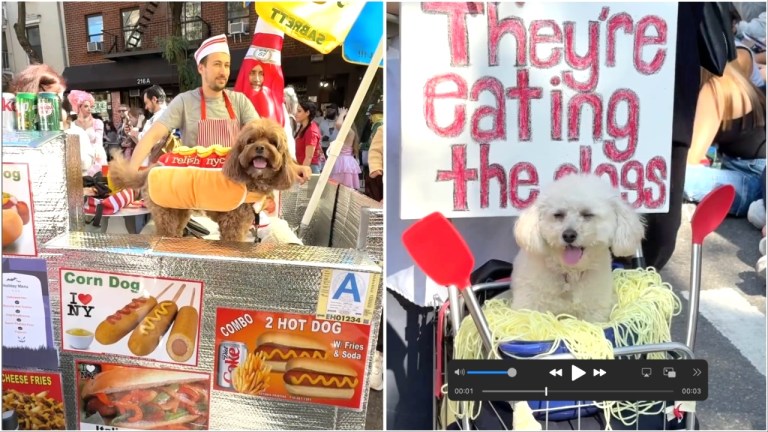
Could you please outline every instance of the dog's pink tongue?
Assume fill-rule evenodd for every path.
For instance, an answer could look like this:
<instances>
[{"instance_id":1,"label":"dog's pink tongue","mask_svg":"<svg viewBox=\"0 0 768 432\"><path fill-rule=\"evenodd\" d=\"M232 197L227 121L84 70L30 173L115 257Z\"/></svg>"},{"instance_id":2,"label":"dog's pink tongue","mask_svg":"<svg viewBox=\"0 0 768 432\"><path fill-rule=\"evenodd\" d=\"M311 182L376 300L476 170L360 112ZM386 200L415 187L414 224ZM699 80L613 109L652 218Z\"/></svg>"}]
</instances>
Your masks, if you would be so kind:
<instances>
[{"instance_id":1,"label":"dog's pink tongue","mask_svg":"<svg viewBox=\"0 0 768 432\"><path fill-rule=\"evenodd\" d=\"M563 261L568 265L576 265L580 260L583 254L583 250L580 248L571 246L567 246L563 254Z\"/></svg>"},{"instance_id":2,"label":"dog's pink tongue","mask_svg":"<svg viewBox=\"0 0 768 432\"><path fill-rule=\"evenodd\" d=\"M254 167L259 169L266 168L267 166L267 160L264 158L259 157L254 159L252 163Z\"/></svg>"}]
</instances>

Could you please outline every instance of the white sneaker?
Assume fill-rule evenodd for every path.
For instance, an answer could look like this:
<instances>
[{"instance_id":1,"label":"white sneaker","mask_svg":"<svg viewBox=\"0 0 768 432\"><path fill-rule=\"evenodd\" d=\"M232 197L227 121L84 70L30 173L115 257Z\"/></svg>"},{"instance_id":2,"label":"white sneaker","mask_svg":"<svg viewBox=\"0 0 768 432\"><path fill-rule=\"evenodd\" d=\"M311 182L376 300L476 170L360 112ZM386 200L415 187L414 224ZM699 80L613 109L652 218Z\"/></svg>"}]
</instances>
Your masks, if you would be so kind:
<instances>
[{"instance_id":1,"label":"white sneaker","mask_svg":"<svg viewBox=\"0 0 768 432\"><path fill-rule=\"evenodd\" d=\"M372 390L379 391L383 390L383 357L381 351L375 351L374 357L371 370L370 377L369 385Z\"/></svg>"},{"instance_id":2,"label":"white sneaker","mask_svg":"<svg viewBox=\"0 0 768 432\"><path fill-rule=\"evenodd\" d=\"M765 281L767 279L766 278L767 256L762 256L757 262L755 267L759 277Z\"/></svg>"},{"instance_id":3,"label":"white sneaker","mask_svg":"<svg viewBox=\"0 0 768 432\"><path fill-rule=\"evenodd\" d=\"M747 218L749 221L751 223L759 229L761 229L765 226L766 222L766 218L765 205L764 201L761 199L751 203L748 209Z\"/></svg>"}]
</instances>

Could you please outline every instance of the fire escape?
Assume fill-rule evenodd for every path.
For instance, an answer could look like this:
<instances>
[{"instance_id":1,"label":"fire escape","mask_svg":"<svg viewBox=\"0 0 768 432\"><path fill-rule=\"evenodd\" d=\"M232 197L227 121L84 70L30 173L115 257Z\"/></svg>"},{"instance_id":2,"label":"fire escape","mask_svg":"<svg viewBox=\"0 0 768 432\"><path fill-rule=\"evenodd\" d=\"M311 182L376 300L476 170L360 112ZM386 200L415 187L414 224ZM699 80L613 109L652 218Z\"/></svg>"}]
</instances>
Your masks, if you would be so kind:
<instances>
[{"instance_id":1,"label":"fire escape","mask_svg":"<svg viewBox=\"0 0 768 432\"><path fill-rule=\"evenodd\" d=\"M141 16L126 40L125 46L126 50L131 50L136 48L140 42L145 31L155 13L159 4L158 2L148 2L146 5Z\"/></svg>"}]
</instances>

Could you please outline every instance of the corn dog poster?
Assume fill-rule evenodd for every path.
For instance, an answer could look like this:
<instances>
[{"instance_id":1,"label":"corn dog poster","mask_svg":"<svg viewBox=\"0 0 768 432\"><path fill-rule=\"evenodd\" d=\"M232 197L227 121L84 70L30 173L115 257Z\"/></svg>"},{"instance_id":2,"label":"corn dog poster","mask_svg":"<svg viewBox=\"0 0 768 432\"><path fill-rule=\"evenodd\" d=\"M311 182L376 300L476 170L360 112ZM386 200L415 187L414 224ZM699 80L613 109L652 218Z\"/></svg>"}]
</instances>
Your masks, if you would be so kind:
<instances>
[{"instance_id":1,"label":"corn dog poster","mask_svg":"<svg viewBox=\"0 0 768 432\"><path fill-rule=\"evenodd\" d=\"M3 178L2 183L2 255L37 256L36 237L34 226L32 194L28 163L7 163L3 162L2 167Z\"/></svg>"},{"instance_id":2,"label":"corn dog poster","mask_svg":"<svg viewBox=\"0 0 768 432\"><path fill-rule=\"evenodd\" d=\"M277 398L290 401L336 406L360 410L365 387L364 382L371 326L367 325L318 319L311 315L238 309L218 308L216 312L216 348L214 389L250 395Z\"/></svg>"},{"instance_id":3,"label":"corn dog poster","mask_svg":"<svg viewBox=\"0 0 768 432\"><path fill-rule=\"evenodd\" d=\"M197 281L80 270L68 268L60 268L61 324L62 350L69 351L116 355L193 366L198 365L198 351L200 331L200 316L202 308L203 282Z\"/></svg>"},{"instance_id":4,"label":"corn dog poster","mask_svg":"<svg viewBox=\"0 0 768 432\"><path fill-rule=\"evenodd\" d=\"M76 368L78 423L81 430L208 430L210 403L209 391L210 385L210 374L203 373L140 367L129 367L110 363L83 361L76 361Z\"/></svg>"},{"instance_id":5,"label":"corn dog poster","mask_svg":"<svg viewBox=\"0 0 768 432\"><path fill-rule=\"evenodd\" d=\"M63 399L61 374L44 372L3 369L2 374L2 409L5 417L6 413L15 412L19 430L66 430L66 423Z\"/></svg>"},{"instance_id":6,"label":"corn dog poster","mask_svg":"<svg viewBox=\"0 0 768 432\"><path fill-rule=\"evenodd\" d=\"M641 213L668 212L676 38L677 3L426 2L401 4L401 39L420 41L401 45L402 78L401 95L414 103L404 104L401 115L403 133L401 160L401 218L417 219L437 211L449 218L515 216L534 203L542 187L570 173L593 173L617 186L626 201Z\"/></svg>"}]
</instances>

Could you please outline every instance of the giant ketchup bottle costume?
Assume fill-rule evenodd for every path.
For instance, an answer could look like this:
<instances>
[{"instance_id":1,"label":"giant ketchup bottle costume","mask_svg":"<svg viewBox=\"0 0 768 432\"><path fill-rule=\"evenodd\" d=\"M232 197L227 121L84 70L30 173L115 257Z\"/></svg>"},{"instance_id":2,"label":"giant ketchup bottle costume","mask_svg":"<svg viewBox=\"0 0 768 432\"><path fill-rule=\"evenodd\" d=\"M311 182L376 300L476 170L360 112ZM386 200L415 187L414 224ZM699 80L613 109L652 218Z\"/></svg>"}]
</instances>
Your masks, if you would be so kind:
<instances>
[{"instance_id":1,"label":"giant ketchup bottle costume","mask_svg":"<svg viewBox=\"0 0 768 432\"><path fill-rule=\"evenodd\" d=\"M280 125L285 125L284 104L284 77L281 64L281 52L283 44L283 33L270 25L263 20L259 19L256 25L251 45L244 59L233 90L244 93L253 104L260 117L275 119ZM254 90L250 82L249 74L257 66L261 66L264 74L263 84L260 91Z\"/></svg>"}]
</instances>

